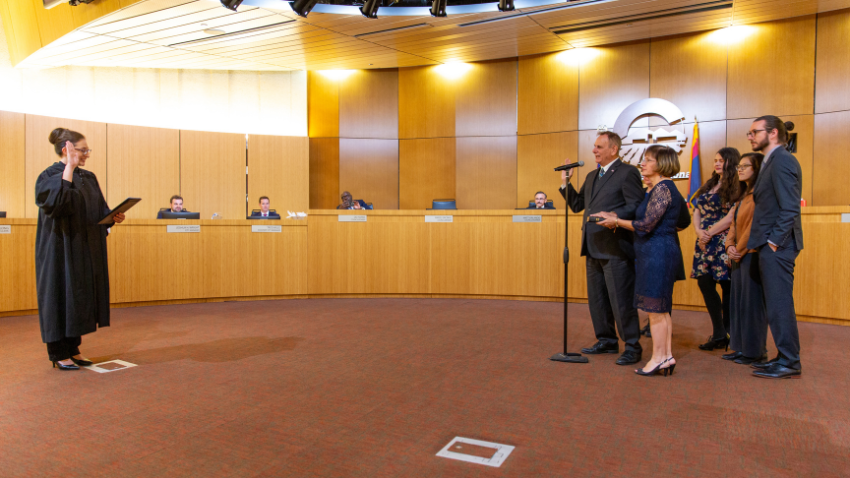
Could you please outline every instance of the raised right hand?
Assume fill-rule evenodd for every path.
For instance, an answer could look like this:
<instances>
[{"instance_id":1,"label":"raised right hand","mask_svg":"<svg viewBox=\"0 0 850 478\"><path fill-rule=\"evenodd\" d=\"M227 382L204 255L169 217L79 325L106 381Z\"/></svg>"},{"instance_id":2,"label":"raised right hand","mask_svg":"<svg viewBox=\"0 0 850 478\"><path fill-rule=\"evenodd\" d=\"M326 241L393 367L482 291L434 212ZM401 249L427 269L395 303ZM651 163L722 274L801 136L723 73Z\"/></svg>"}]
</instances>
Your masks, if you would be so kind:
<instances>
[{"instance_id":1,"label":"raised right hand","mask_svg":"<svg viewBox=\"0 0 850 478\"><path fill-rule=\"evenodd\" d=\"M69 141L66 141L64 151L65 151L66 165L73 170L80 166L80 156L73 143Z\"/></svg>"}]
</instances>

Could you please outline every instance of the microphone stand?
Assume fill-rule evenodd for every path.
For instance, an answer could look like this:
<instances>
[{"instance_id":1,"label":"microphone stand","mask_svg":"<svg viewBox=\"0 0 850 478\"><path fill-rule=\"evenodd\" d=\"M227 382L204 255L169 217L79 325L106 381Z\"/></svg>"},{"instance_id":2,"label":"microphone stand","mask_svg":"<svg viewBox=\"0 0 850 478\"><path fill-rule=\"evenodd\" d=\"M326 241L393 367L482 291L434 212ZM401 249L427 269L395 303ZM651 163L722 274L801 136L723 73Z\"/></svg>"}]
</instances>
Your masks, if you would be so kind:
<instances>
[{"instance_id":1,"label":"microphone stand","mask_svg":"<svg viewBox=\"0 0 850 478\"><path fill-rule=\"evenodd\" d=\"M565 245L563 254L564 270L564 302L563 351L551 356L550 360L559 362L574 363L589 363L588 357L584 357L579 353L570 353L567 351L568 329L568 280L569 274L568 270L569 256L568 242L569 232L569 200L565 206Z\"/></svg>"}]
</instances>

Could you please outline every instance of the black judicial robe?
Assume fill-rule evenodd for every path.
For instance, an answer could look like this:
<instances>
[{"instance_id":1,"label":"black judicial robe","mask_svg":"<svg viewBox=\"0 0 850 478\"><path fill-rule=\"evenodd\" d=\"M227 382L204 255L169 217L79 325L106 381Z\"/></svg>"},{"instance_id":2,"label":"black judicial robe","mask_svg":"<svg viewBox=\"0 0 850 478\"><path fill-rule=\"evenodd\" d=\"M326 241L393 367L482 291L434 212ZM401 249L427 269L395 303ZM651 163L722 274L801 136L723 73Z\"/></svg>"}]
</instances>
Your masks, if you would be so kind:
<instances>
[{"instance_id":1,"label":"black judicial robe","mask_svg":"<svg viewBox=\"0 0 850 478\"><path fill-rule=\"evenodd\" d=\"M65 163L56 162L41 173L36 182L36 203L39 208L36 242L36 265L37 295L42 338L45 343L55 342L67 337L78 337L95 331L99 327L110 326L109 287L106 239L110 225L96 224L110 212L94 173L77 168L72 183L62 179Z\"/></svg>"}]
</instances>

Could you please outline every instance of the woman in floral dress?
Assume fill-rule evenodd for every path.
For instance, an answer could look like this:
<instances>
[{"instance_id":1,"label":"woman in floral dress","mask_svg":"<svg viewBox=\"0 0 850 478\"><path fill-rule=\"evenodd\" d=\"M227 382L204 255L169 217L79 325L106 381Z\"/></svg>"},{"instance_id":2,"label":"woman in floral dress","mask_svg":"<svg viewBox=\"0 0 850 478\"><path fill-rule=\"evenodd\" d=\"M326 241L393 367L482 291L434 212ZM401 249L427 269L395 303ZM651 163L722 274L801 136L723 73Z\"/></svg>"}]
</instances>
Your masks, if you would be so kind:
<instances>
[{"instance_id":1,"label":"woman in floral dress","mask_svg":"<svg viewBox=\"0 0 850 478\"><path fill-rule=\"evenodd\" d=\"M714 159L714 172L695 194L693 201L693 225L697 236L691 277L697 280L712 322L713 332L707 343L699 345L699 349L708 350L728 348L730 323L729 310L731 284L726 251L726 235L733 218L731 213L732 205L739 199L742 189L737 173L737 167L740 160L740 154L736 148L727 147L719 150ZM722 291L722 298L718 295L717 288L718 283Z\"/></svg>"}]
</instances>

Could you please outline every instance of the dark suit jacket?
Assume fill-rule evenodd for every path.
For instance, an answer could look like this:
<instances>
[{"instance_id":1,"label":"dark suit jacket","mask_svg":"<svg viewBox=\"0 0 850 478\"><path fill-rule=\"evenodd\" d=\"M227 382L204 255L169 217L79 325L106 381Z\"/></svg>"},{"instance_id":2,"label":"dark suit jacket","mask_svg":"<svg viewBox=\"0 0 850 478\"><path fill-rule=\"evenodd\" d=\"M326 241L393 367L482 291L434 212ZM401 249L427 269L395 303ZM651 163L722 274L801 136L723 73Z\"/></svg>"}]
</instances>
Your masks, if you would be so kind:
<instances>
[{"instance_id":1,"label":"dark suit jacket","mask_svg":"<svg viewBox=\"0 0 850 478\"><path fill-rule=\"evenodd\" d=\"M606 174L599 180L597 168L588 173L580 191L576 191L569 182L566 190L558 189L574 212L584 211L582 231L582 246L581 255L605 260L610 259L634 259L633 233L619 227L615 232L595 223L587 223L588 215L599 212L615 212L619 218L630 220L634 219L636 210L644 198L645 192L642 186L640 173L636 167L624 163L618 159L612 163Z\"/></svg>"},{"instance_id":2,"label":"dark suit jacket","mask_svg":"<svg viewBox=\"0 0 850 478\"><path fill-rule=\"evenodd\" d=\"M770 241L779 247L789 246L792 236L796 244L797 250L803 250L803 240L801 218L802 173L800 165L796 158L783 147L777 147L762 167L753 190L753 197L755 205L752 225L747 249L756 249Z\"/></svg>"},{"instance_id":3,"label":"dark suit jacket","mask_svg":"<svg viewBox=\"0 0 850 478\"><path fill-rule=\"evenodd\" d=\"M554 206L547 203L546 203L544 208L542 209L547 209L551 210L556 209ZM525 209L537 209L536 206L530 206Z\"/></svg>"},{"instance_id":4,"label":"dark suit jacket","mask_svg":"<svg viewBox=\"0 0 850 478\"><path fill-rule=\"evenodd\" d=\"M274 212L269 212L268 215L269 213L268 217L273 218L280 218L280 216L278 213ZM250 215L253 216L262 217L262 212L254 212Z\"/></svg>"},{"instance_id":5,"label":"dark suit jacket","mask_svg":"<svg viewBox=\"0 0 850 478\"><path fill-rule=\"evenodd\" d=\"M361 209L366 210L372 210L372 207L368 205L365 201L361 200L356 200L354 201L358 201L361 207ZM337 206L337 209L345 209L342 204L341 204ZM354 208L350 208L348 209L352 209Z\"/></svg>"}]
</instances>

